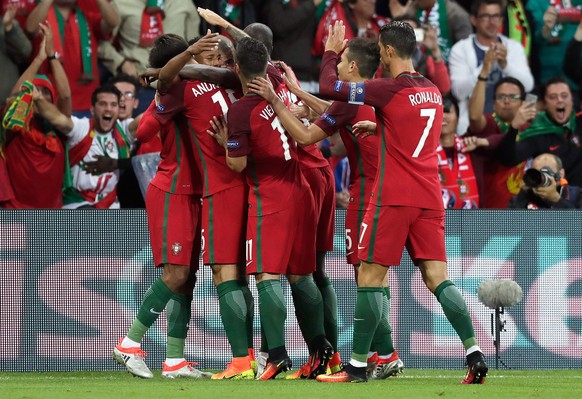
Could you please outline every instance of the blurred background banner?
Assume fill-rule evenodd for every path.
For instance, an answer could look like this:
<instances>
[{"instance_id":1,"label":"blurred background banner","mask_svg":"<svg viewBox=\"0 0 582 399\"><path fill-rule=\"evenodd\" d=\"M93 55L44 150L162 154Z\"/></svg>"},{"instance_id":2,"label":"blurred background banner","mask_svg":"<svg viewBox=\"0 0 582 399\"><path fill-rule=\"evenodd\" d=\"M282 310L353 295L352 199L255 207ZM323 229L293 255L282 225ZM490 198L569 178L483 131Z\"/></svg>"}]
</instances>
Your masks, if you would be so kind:
<instances>
[{"instance_id":1,"label":"blurred background banner","mask_svg":"<svg viewBox=\"0 0 582 399\"><path fill-rule=\"evenodd\" d=\"M142 210L12 211L0 210L0 371L58 371L118 369L111 359L111 351L134 317L144 293L160 272L153 267L145 214ZM477 286L486 279L512 279L522 287L524 296L519 304L506 310L506 331L501 333L501 359L508 367L516 369L577 368L582 362L582 213L565 211L472 211L447 211L446 228L450 278L463 293L471 312L480 344L489 362L493 365L495 352L491 329L491 311L477 300ZM464 351L432 294L425 289L419 273L405 252L401 265L390 269L391 299L391 319L396 347L407 368L464 368ZM209 267L200 267L186 351L187 360L199 362L202 369L222 369L230 359L227 340L220 320L218 302ZM327 256L327 270L338 293L340 350L343 359L348 359L351 349L352 323L355 300L355 286L352 267L345 264L344 211L336 211L335 251ZM289 289L285 288L288 309L287 326L287 346L295 367L307 361L307 351L296 322ZM154 369L159 369L164 358L166 320L163 315L145 337L142 347L149 355L145 361ZM255 323L255 349L259 347L259 319ZM258 303L252 277L251 288Z\"/></svg>"}]
</instances>

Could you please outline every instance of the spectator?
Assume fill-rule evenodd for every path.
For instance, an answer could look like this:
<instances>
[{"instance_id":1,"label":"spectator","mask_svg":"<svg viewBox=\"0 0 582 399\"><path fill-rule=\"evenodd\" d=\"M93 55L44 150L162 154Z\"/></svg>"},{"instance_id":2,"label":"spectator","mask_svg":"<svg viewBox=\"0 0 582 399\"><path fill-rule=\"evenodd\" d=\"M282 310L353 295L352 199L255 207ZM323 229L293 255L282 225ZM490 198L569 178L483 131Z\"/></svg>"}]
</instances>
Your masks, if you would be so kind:
<instances>
[{"instance_id":1,"label":"spectator","mask_svg":"<svg viewBox=\"0 0 582 399\"><path fill-rule=\"evenodd\" d=\"M310 50L312 45L316 26L315 21L316 8L323 0L271 0L264 5L263 12L264 22L273 30L273 46L272 59L283 61L292 67L303 89L313 93L318 91L317 77L318 73L314 60Z\"/></svg>"},{"instance_id":2,"label":"spectator","mask_svg":"<svg viewBox=\"0 0 582 399\"><path fill-rule=\"evenodd\" d=\"M76 0L42 0L29 15L26 22L26 31L30 34L37 34L39 23L47 20L55 36L55 56L62 58L63 66L68 77L72 93L73 105L73 110L79 116L88 116L91 105L91 99L88 93L92 93L100 85L100 81L97 63L97 47L98 39L105 39L119 23L119 16L108 0L96 0L100 13L84 11L79 8Z\"/></svg>"},{"instance_id":3,"label":"spectator","mask_svg":"<svg viewBox=\"0 0 582 399\"><path fill-rule=\"evenodd\" d=\"M577 28L574 22L580 21L569 17L578 14L579 19L581 10L575 7L582 5L582 0L565 1L557 0L529 0L525 8L530 11L533 19L534 33L534 44L537 49L540 69L539 74L535 77L538 79L537 83L542 83L556 75L556 71L562 71L563 67L564 53ZM570 87L577 91L578 86L569 81Z\"/></svg>"},{"instance_id":4,"label":"spectator","mask_svg":"<svg viewBox=\"0 0 582 399\"><path fill-rule=\"evenodd\" d=\"M407 1L405 5L401 5L397 0L390 1L392 17L395 18L405 15L418 18L423 26L428 25L434 26L437 31L440 47L445 61L448 61L450 51L453 45L459 41L466 38L472 33L472 29L469 19L469 15L460 5L453 1L449 0L427 0Z\"/></svg>"},{"instance_id":5,"label":"spectator","mask_svg":"<svg viewBox=\"0 0 582 399\"><path fill-rule=\"evenodd\" d=\"M539 112L528 128L519 133L518 130L522 121L513 121L509 130L500 143L498 156L501 162L506 165L515 165L530 158L535 157L543 153L550 153L558 156L562 161L568 181L579 188L582 184L582 152L581 148L582 138L582 120L576 118L576 114L573 110L573 99L571 89L563 78L552 78L542 87L541 94L545 107L545 111ZM521 109L528 106L523 104L518 113L523 113ZM519 134L519 141L515 141Z\"/></svg>"},{"instance_id":6,"label":"spectator","mask_svg":"<svg viewBox=\"0 0 582 399\"><path fill-rule=\"evenodd\" d=\"M28 14L34 9L38 2L38 0L2 0L1 5L2 8L1 13L3 16L10 8L15 7L16 9L15 19L19 24L22 29L25 25Z\"/></svg>"},{"instance_id":7,"label":"spectator","mask_svg":"<svg viewBox=\"0 0 582 399\"><path fill-rule=\"evenodd\" d=\"M550 153L545 153L536 157L531 164L531 168L527 170L524 179L524 183L518 194L512 198L509 207L516 209L582 209L582 191L580 187L569 185L567 180L564 178L565 172L559 157Z\"/></svg>"},{"instance_id":8,"label":"spectator","mask_svg":"<svg viewBox=\"0 0 582 399\"><path fill-rule=\"evenodd\" d=\"M192 1L176 0L112 0L112 4L118 11L120 18L120 25L113 31L113 40L102 40L99 44L98 55L109 73L114 76L121 72L135 77L144 72L148 65L148 57L153 41L165 33L174 33L184 38L188 41L199 36L200 18ZM146 88L140 91L138 114L143 112L154 98L155 92L154 88Z\"/></svg>"},{"instance_id":9,"label":"spectator","mask_svg":"<svg viewBox=\"0 0 582 399\"><path fill-rule=\"evenodd\" d=\"M57 105L61 113L71 115L71 93L63 67L54 56L54 50L52 33L48 25L41 24L43 39L38 53L27 69L21 76L13 89L16 98L4 118L4 124L7 128L8 145L6 147L6 161L8 173L14 193L14 198L3 206L10 208L28 209L37 208L62 208L62 189L66 158L66 154L62 139L51 125L31 106L33 86L42 93L47 102ZM55 85L44 75L36 74L46 59L50 59L49 64L55 80Z\"/></svg>"},{"instance_id":10,"label":"spectator","mask_svg":"<svg viewBox=\"0 0 582 399\"><path fill-rule=\"evenodd\" d=\"M338 20L342 20L346 28L346 38L348 41L355 37L365 37L377 39L379 36L380 27L388 22L388 19L375 14L376 0L355 0L337 1L331 3L319 22L312 48L312 54L316 56L321 56L324 51L324 44L327 39L328 27L333 24Z\"/></svg>"},{"instance_id":11,"label":"spectator","mask_svg":"<svg viewBox=\"0 0 582 399\"><path fill-rule=\"evenodd\" d=\"M480 0L473 3L471 22L476 27L476 32L453 46L449 60L449 68L452 92L459 102L460 113L457 134L464 134L469 124L468 115L468 100L478 80L486 81L485 112L490 114L493 109L493 89L496 82L504 76L510 76L519 80L524 86L526 91L530 91L533 87L533 77L529 68L523 47L515 41L499 33L503 21L501 0Z\"/></svg>"},{"instance_id":12,"label":"spectator","mask_svg":"<svg viewBox=\"0 0 582 399\"><path fill-rule=\"evenodd\" d=\"M2 77L0 80L0 106L4 104L20 74L18 68L19 65L23 65L30 55L32 50L31 44L18 23L15 19L17 11L16 5L11 5L3 9L2 17L0 21L0 65L2 65Z\"/></svg>"},{"instance_id":13,"label":"spectator","mask_svg":"<svg viewBox=\"0 0 582 399\"><path fill-rule=\"evenodd\" d=\"M465 154L466 148L462 138L458 137L455 133L458 120L458 106L451 98L443 97L443 115L442 128L437 151L439 175L444 208L449 209L455 208L460 209L473 209L479 207L479 194L475 175L470 157Z\"/></svg>"},{"instance_id":14,"label":"spectator","mask_svg":"<svg viewBox=\"0 0 582 399\"><path fill-rule=\"evenodd\" d=\"M420 73L434 83L439 89L444 96L450 92L450 79L448 70L438 43L437 30L431 25L427 25L421 28L418 19L410 19L405 17L400 20L402 20L408 23L414 28L417 33L417 41L418 45L417 50L413 56L412 60L415 71ZM385 77L390 77L384 71Z\"/></svg>"},{"instance_id":15,"label":"spectator","mask_svg":"<svg viewBox=\"0 0 582 399\"><path fill-rule=\"evenodd\" d=\"M580 87L582 83L582 18L572 39L568 44L564 58L564 73Z\"/></svg>"},{"instance_id":16,"label":"spectator","mask_svg":"<svg viewBox=\"0 0 582 399\"><path fill-rule=\"evenodd\" d=\"M130 126L129 120L118 123L119 102L121 94L118 89L113 86L103 86L94 91L91 98L92 106L92 118L84 118L68 117L59 111L35 91L33 97L35 105L38 109L40 114L45 118L58 130L66 135L69 152L69 167L67 168L64 186L64 208L83 208L112 209L120 207L117 197L117 186L119 178L119 170L101 173L93 163L98 156L106 156L112 159L128 158L130 154L130 147L137 123Z\"/></svg>"}]
</instances>

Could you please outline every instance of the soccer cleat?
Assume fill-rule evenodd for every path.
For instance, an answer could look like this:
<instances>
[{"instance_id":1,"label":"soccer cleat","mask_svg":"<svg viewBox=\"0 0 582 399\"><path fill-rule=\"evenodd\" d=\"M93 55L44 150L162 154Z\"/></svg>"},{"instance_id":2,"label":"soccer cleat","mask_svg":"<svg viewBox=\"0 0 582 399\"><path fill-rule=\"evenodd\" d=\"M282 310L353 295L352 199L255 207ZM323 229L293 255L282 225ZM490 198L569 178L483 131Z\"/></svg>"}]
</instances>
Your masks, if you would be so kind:
<instances>
[{"instance_id":1,"label":"soccer cleat","mask_svg":"<svg viewBox=\"0 0 582 399\"><path fill-rule=\"evenodd\" d=\"M174 366L168 366L164 361L162 364L162 377L171 379L178 378L183 378L206 379L211 378L213 374L208 372L204 372L191 366L199 364L192 362L184 361Z\"/></svg>"},{"instance_id":2,"label":"soccer cleat","mask_svg":"<svg viewBox=\"0 0 582 399\"><path fill-rule=\"evenodd\" d=\"M385 379L391 376L395 376L399 373L403 373L404 365L402 361L398 356L398 352L394 351L392 355L387 359L378 358L376 362L375 366L372 370L368 375L368 378L378 380Z\"/></svg>"},{"instance_id":3,"label":"soccer cleat","mask_svg":"<svg viewBox=\"0 0 582 399\"><path fill-rule=\"evenodd\" d=\"M300 369L293 373L285 376L285 379L308 379L311 371L311 366L310 366L312 362L311 355L308 361L308 362L301 366Z\"/></svg>"},{"instance_id":4,"label":"soccer cleat","mask_svg":"<svg viewBox=\"0 0 582 399\"><path fill-rule=\"evenodd\" d=\"M329 342L325 338L320 345L313 350L312 354L309 359L310 361L310 370L309 379L315 379L317 375L325 374L327 369L328 362L332 357L334 352L333 348Z\"/></svg>"},{"instance_id":5,"label":"soccer cleat","mask_svg":"<svg viewBox=\"0 0 582 399\"><path fill-rule=\"evenodd\" d=\"M344 370L337 373L326 375L328 374L317 375L316 380L320 382L331 383L352 383L367 382L366 373L363 367L361 371L354 367L349 364L344 367Z\"/></svg>"},{"instance_id":6,"label":"soccer cleat","mask_svg":"<svg viewBox=\"0 0 582 399\"><path fill-rule=\"evenodd\" d=\"M252 348L248 348L248 352L251 366L255 375L258 373L258 365L255 356L254 349Z\"/></svg>"},{"instance_id":7,"label":"soccer cleat","mask_svg":"<svg viewBox=\"0 0 582 399\"><path fill-rule=\"evenodd\" d=\"M370 379L376 367L376 365L379 359L377 352L374 352L372 356L370 356L367 360L367 364L366 373L368 378Z\"/></svg>"},{"instance_id":8,"label":"soccer cleat","mask_svg":"<svg viewBox=\"0 0 582 399\"><path fill-rule=\"evenodd\" d=\"M227 368L223 371L213 375L211 378L216 380L223 379L241 380L254 379L255 377L255 373L251 365L249 355L244 357L236 357L232 359L232 362L228 363Z\"/></svg>"},{"instance_id":9,"label":"soccer cleat","mask_svg":"<svg viewBox=\"0 0 582 399\"><path fill-rule=\"evenodd\" d=\"M488 370L488 367L486 363L482 352L474 352L467 356L467 360L468 368L465 378L461 382L461 384L484 384Z\"/></svg>"},{"instance_id":10,"label":"soccer cleat","mask_svg":"<svg viewBox=\"0 0 582 399\"><path fill-rule=\"evenodd\" d=\"M120 339L120 343L116 345L113 351L112 356L117 363L126 367L126 368L132 375L143 378L153 378L153 374L146 364L144 358L148 354L139 348L140 347L125 348L121 346L122 339Z\"/></svg>"},{"instance_id":11,"label":"soccer cleat","mask_svg":"<svg viewBox=\"0 0 582 399\"><path fill-rule=\"evenodd\" d=\"M257 376L257 380L265 380L274 379L279 373L290 370L292 366L291 359L288 357L283 358L283 359L275 361L268 361L262 373Z\"/></svg>"},{"instance_id":12,"label":"soccer cleat","mask_svg":"<svg viewBox=\"0 0 582 399\"><path fill-rule=\"evenodd\" d=\"M256 375L258 375L262 374L267 364L268 358L268 353L266 352L259 352L259 356L257 357L256 358L257 370Z\"/></svg>"},{"instance_id":13,"label":"soccer cleat","mask_svg":"<svg viewBox=\"0 0 582 399\"><path fill-rule=\"evenodd\" d=\"M329 359L328 366L326 372L326 374L331 374L336 373L342 370L342 364L340 354L339 352L335 352L330 360Z\"/></svg>"}]
</instances>

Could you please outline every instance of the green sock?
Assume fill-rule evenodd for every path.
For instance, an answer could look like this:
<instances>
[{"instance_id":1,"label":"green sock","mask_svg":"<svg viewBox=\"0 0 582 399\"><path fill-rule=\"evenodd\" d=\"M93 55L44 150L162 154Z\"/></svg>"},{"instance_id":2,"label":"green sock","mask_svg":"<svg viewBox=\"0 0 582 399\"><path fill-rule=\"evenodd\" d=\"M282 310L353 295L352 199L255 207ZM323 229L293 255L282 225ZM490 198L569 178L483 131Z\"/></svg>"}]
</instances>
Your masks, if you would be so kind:
<instances>
[{"instance_id":1,"label":"green sock","mask_svg":"<svg viewBox=\"0 0 582 399\"><path fill-rule=\"evenodd\" d=\"M463 343L465 350L477 344L473 324L468 311L465 300L458 289L450 280L446 280L439 285L435 290L434 294L439 302L447 318Z\"/></svg>"},{"instance_id":2,"label":"green sock","mask_svg":"<svg viewBox=\"0 0 582 399\"><path fill-rule=\"evenodd\" d=\"M244 296L238 281L234 280L230 280L222 283L217 286L219 301L220 313L232 351L233 357L243 357L248 355L247 327L246 326L247 308Z\"/></svg>"},{"instance_id":3,"label":"green sock","mask_svg":"<svg viewBox=\"0 0 582 399\"><path fill-rule=\"evenodd\" d=\"M394 347L392 337L392 329L389 321L390 305L390 291L389 287L385 287L384 289L382 305L382 316L374 335L371 346L371 351L378 352L379 355L386 355L394 352Z\"/></svg>"},{"instance_id":4,"label":"green sock","mask_svg":"<svg viewBox=\"0 0 582 399\"><path fill-rule=\"evenodd\" d=\"M171 300L167 303L167 320L168 324L167 341L167 358L184 358L184 351L185 343L188 331L188 327L191 317L191 308L192 296L187 296L182 294L174 293Z\"/></svg>"},{"instance_id":5,"label":"green sock","mask_svg":"<svg viewBox=\"0 0 582 399\"><path fill-rule=\"evenodd\" d=\"M317 281L317 285L320 291L323 300L324 320L324 328L326 337L333 347L336 352L337 350L338 337L337 314L337 295L329 277L326 276L323 281Z\"/></svg>"},{"instance_id":6,"label":"green sock","mask_svg":"<svg viewBox=\"0 0 582 399\"><path fill-rule=\"evenodd\" d=\"M384 287L358 287L354 318L353 346L352 359L362 362L367 362L370 346L377 327L382 317L382 311L384 292Z\"/></svg>"},{"instance_id":7,"label":"green sock","mask_svg":"<svg viewBox=\"0 0 582 399\"><path fill-rule=\"evenodd\" d=\"M297 319L306 342L310 347L315 337L325 336L323 317L323 301L322 296L312 276L307 276L292 284L291 285L292 295Z\"/></svg>"},{"instance_id":8,"label":"green sock","mask_svg":"<svg viewBox=\"0 0 582 399\"><path fill-rule=\"evenodd\" d=\"M269 348L262 321L261 320L261 324L260 329L261 335L260 352L268 352L268 348Z\"/></svg>"},{"instance_id":9,"label":"green sock","mask_svg":"<svg viewBox=\"0 0 582 399\"><path fill-rule=\"evenodd\" d=\"M285 346L285 336L284 325L287 314L283 292L280 280L266 280L257 284L259 299L259 306L261 323L269 349L271 349Z\"/></svg>"},{"instance_id":10,"label":"green sock","mask_svg":"<svg viewBox=\"0 0 582 399\"><path fill-rule=\"evenodd\" d=\"M161 278L158 278L150 287L145 294L136 318L127 334L128 338L136 342L140 342L147 331L154 323L165 308L173 293L162 280Z\"/></svg>"},{"instance_id":11,"label":"green sock","mask_svg":"<svg viewBox=\"0 0 582 399\"><path fill-rule=\"evenodd\" d=\"M253 324L254 320L254 299L252 294L249 288L247 280L241 281L239 279L239 284L244 297L247 311L246 314L246 320L247 342L247 348L253 348L254 344L253 340L254 336Z\"/></svg>"}]
</instances>

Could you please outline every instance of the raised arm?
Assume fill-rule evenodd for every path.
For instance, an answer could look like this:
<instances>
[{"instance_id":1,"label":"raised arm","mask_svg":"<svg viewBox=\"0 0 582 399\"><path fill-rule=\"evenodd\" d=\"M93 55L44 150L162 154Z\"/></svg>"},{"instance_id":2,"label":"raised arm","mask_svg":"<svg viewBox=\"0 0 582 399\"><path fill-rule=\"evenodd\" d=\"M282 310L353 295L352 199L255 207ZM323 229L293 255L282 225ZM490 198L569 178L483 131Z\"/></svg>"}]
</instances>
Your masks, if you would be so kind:
<instances>
[{"instance_id":1,"label":"raised arm","mask_svg":"<svg viewBox=\"0 0 582 399\"><path fill-rule=\"evenodd\" d=\"M39 50L39 51L26 70L22 73L12 89L11 95L15 95L19 93L21 89L22 85L25 81L33 81L35 76L46 59L46 37L43 37Z\"/></svg>"},{"instance_id":2,"label":"raised arm","mask_svg":"<svg viewBox=\"0 0 582 399\"><path fill-rule=\"evenodd\" d=\"M35 86L33 94L33 103L40 115L45 119L59 131L67 135L73 128L73 122L71 118L59 111L55 105L45 99Z\"/></svg>"},{"instance_id":3,"label":"raised arm","mask_svg":"<svg viewBox=\"0 0 582 399\"><path fill-rule=\"evenodd\" d=\"M197 10L199 14L207 23L211 25L218 26L225 30L235 43L239 41L243 38L249 36L244 31L238 28L214 12L208 9L198 7Z\"/></svg>"},{"instance_id":4,"label":"raised arm","mask_svg":"<svg viewBox=\"0 0 582 399\"><path fill-rule=\"evenodd\" d=\"M314 111L319 115L323 114L329 106L331 102L324 100L305 91L298 86L297 80L291 68L287 66L284 62L279 62L285 73L283 77L285 83L290 92L294 94L306 105Z\"/></svg>"},{"instance_id":5,"label":"raised arm","mask_svg":"<svg viewBox=\"0 0 582 399\"><path fill-rule=\"evenodd\" d=\"M46 40L45 52L45 56L48 60L54 77L54 82L57 95L57 100L56 104L58 109L65 115L70 117L72 114L72 100L71 91L68 79L60 60L56 58L56 53L55 51L52 31L50 25L40 23L40 29Z\"/></svg>"},{"instance_id":6,"label":"raised arm","mask_svg":"<svg viewBox=\"0 0 582 399\"><path fill-rule=\"evenodd\" d=\"M179 74L182 79L199 80L218 84L226 88L238 90L241 90L241 86L240 81L235 73L231 69L198 64L188 64L183 67Z\"/></svg>"},{"instance_id":7,"label":"raised arm","mask_svg":"<svg viewBox=\"0 0 582 399\"><path fill-rule=\"evenodd\" d=\"M495 50L491 47L485 56L482 67L481 72L478 76L478 78L469 100L469 119L471 132L475 134L480 132L486 127L486 119L484 114L484 110L486 97L486 83L495 61Z\"/></svg>"},{"instance_id":8,"label":"raised arm","mask_svg":"<svg viewBox=\"0 0 582 399\"><path fill-rule=\"evenodd\" d=\"M2 18L5 35L4 37L6 46L6 52L13 61L18 64L21 64L29 60L32 52L32 45L23 30L15 19L17 11L17 6L13 4L8 6L6 11Z\"/></svg>"},{"instance_id":9,"label":"raised arm","mask_svg":"<svg viewBox=\"0 0 582 399\"><path fill-rule=\"evenodd\" d=\"M54 0L41 0L37 5L30 13L27 18L25 25L25 29L27 33L32 34L38 32L39 24L46 20L48 15L49 9L52 7Z\"/></svg>"},{"instance_id":10,"label":"raised arm","mask_svg":"<svg viewBox=\"0 0 582 399\"><path fill-rule=\"evenodd\" d=\"M263 78L257 78L247 85L250 92L257 94L266 99L272 106L284 127L295 140L298 144L303 146L315 143L327 138L327 134L320 128L312 123L308 128L288 110L286 106L276 94L270 81Z\"/></svg>"},{"instance_id":11,"label":"raised arm","mask_svg":"<svg viewBox=\"0 0 582 399\"><path fill-rule=\"evenodd\" d=\"M104 35L110 34L120 23L120 17L118 13L111 3L107 0L96 0L100 13L102 17L101 22L101 30Z\"/></svg>"}]
</instances>

